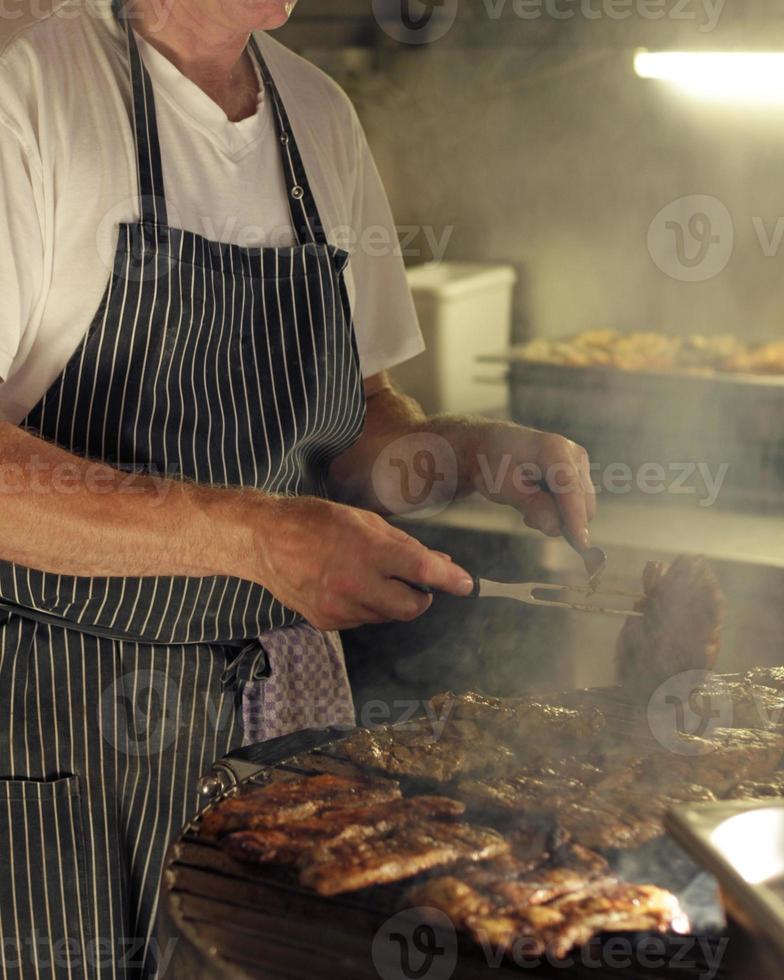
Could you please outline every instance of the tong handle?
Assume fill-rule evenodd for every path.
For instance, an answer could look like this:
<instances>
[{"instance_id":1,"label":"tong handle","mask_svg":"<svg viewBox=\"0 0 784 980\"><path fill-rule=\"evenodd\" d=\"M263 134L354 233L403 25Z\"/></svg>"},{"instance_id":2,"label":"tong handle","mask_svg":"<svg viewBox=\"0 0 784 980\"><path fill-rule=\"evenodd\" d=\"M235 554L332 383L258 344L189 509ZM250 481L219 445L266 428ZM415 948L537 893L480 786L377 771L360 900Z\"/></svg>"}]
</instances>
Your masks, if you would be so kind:
<instances>
[{"instance_id":1,"label":"tong handle","mask_svg":"<svg viewBox=\"0 0 784 980\"><path fill-rule=\"evenodd\" d=\"M419 584L393 575L393 580L398 581L423 594L430 595L438 594L438 590L430 586ZM473 582L473 591L464 597L468 598L479 598L481 581L477 576L472 576Z\"/></svg>"}]
</instances>

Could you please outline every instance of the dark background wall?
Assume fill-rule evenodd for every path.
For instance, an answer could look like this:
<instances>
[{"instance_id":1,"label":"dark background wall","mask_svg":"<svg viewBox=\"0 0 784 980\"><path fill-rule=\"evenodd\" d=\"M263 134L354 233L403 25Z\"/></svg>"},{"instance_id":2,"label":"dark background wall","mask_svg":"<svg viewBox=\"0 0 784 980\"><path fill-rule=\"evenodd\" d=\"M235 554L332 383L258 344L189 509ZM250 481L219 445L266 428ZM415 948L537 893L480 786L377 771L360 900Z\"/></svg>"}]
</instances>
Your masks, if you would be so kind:
<instances>
[{"instance_id":1,"label":"dark background wall","mask_svg":"<svg viewBox=\"0 0 784 980\"><path fill-rule=\"evenodd\" d=\"M487 13L501 9L489 1L460 4L455 24L442 39L416 46L397 43L380 30L368 2L312 5L303 0L280 38L320 62L345 85L361 114L400 225L432 229L436 240L447 235L446 258L512 261L520 272L516 330L550 336L596 327L712 332L737 331L760 339L777 335L783 324L781 289L784 245L766 256L767 240L784 231L784 106L753 109L703 103L634 76L632 62L635 48L670 49L784 48L784 7L768 1L662 0L648 8L642 0L560 0L542 8L536 19L520 19L509 0L498 18ZM695 193L714 196L730 210L735 248L726 269L706 282L687 283L666 276L654 263L646 245L649 224L660 209L674 199ZM409 262L431 257L422 230L411 244ZM570 18L556 19L548 10L572 11ZM666 14L655 21L643 15L648 10Z\"/></svg>"}]
</instances>

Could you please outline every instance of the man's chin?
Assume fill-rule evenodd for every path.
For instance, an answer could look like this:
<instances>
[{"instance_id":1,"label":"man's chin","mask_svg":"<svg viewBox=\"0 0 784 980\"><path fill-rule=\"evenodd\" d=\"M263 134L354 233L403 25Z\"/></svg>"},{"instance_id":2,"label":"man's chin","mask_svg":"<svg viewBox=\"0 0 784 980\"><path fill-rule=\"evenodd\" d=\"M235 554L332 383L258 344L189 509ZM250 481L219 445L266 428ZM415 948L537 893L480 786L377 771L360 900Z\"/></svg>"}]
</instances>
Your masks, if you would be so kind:
<instances>
[{"instance_id":1,"label":"man's chin","mask_svg":"<svg viewBox=\"0 0 784 980\"><path fill-rule=\"evenodd\" d=\"M252 30L270 31L282 27L287 23L296 4L296 0L280 0L280 2L271 2L264 0L260 3L256 0L251 0L247 5L247 12L253 21Z\"/></svg>"}]
</instances>

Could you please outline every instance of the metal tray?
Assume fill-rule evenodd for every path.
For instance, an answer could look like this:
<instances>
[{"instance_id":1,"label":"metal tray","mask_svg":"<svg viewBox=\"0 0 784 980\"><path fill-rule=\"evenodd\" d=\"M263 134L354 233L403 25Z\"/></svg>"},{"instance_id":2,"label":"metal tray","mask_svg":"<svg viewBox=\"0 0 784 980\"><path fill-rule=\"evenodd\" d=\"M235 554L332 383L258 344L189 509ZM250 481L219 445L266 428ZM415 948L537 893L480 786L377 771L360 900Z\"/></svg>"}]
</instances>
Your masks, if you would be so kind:
<instances>
[{"instance_id":1,"label":"metal tray","mask_svg":"<svg viewBox=\"0 0 784 980\"><path fill-rule=\"evenodd\" d=\"M744 977L779 978L784 960L784 800L777 799L769 801L758 800L686 805L675 808L666 816L665 827L682 848L717 878L729 917L746 939L735 972Z\"/></svg>"},{"instance_id":2,"label":"metal tray","mask_svg":"<svg viewBox=\"0 0 784 980\"><path fill-rule=\"evenodd\" d=\"M784 448L780 435L784 418L784 378L777 376L694 374L683 372L630 371L599 367L574 367L530 362L508 361L509 415L524 424L561 433L586 446L595 462L604 467L621 462L636 470L649 462L664 465L692 463L727 468L724 486L755 499L780 493L784 485Z\"/></svg>"}]
</instances>

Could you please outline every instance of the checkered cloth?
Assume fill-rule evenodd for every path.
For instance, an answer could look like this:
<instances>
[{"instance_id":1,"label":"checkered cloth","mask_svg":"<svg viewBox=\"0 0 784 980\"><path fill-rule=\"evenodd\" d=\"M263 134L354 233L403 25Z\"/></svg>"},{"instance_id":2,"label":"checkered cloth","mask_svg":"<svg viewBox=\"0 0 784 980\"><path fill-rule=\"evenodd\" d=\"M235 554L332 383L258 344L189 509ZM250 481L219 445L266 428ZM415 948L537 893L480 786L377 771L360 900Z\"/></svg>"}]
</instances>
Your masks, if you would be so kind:
<instances>
[{"instance_id":1,"label":"checkered cloth","mask_svg":"<svg viewBox=\"0 0 784 980\"><path fill-rule=\"evenodd\" d=\"M259 644L266 658L265 677L252 677L245 684L242 692L243 744L263 741L302 729L322 729L328 727L352 727L355 723L354 704L348 679L340 637L337 632L321 632L309 624L304 623L290 627L267 631L259 637Z\"/></svg>"}]
</instances>

